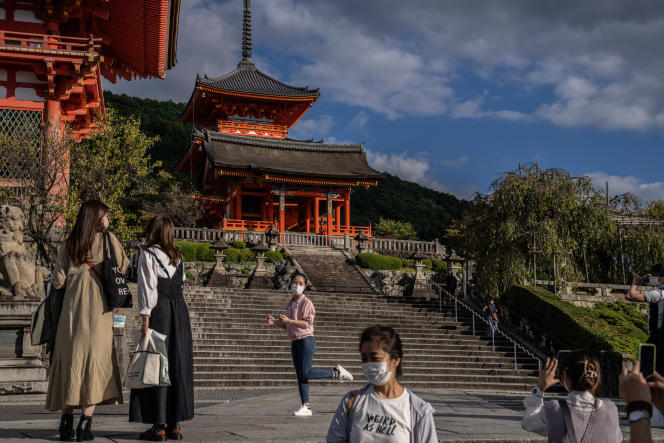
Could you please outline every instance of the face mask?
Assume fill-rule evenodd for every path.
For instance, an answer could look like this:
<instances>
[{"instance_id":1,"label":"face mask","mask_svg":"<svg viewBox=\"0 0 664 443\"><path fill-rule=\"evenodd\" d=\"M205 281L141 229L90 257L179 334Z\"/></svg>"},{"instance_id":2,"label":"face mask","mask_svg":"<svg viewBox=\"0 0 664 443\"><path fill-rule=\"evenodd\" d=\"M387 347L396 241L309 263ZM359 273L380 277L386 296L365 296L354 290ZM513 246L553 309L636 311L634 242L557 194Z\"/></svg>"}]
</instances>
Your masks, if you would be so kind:
<instances>
[{"instance_id":1,"label":"face mask","mask_svg":"<svg viewBox=\"0 0 664 443\"><path fill-rule=\"evenodd\" d=\"M661 283L659 283L659 278L656 276L650 276L649 279L649 284L652 286L657 286Z\"/></svg>"},{"instance_id":2,"label":"face mask","mask_svg":"<svg viewBox=\"0 0 664 443\"><path fill-rule=\"evenodd\" d=\"M362 363L362 369L364 375L371 384L379 386L383 386L391 379L392 375L392 371L389 371L387 367L387 362L369 362L367 363Z\"/></svg>"},{"instance_id":3,"label":"face mask","mask_svg":"<svg viewBox=\"0 0 664 443\"><path fill-rule=\"evenodd\" d=\"M292 286L291 284L291 290L294 295L299 295L303 293L305 288L304 286L301 286L293 284Z\"/></svg>"}]
</instances>

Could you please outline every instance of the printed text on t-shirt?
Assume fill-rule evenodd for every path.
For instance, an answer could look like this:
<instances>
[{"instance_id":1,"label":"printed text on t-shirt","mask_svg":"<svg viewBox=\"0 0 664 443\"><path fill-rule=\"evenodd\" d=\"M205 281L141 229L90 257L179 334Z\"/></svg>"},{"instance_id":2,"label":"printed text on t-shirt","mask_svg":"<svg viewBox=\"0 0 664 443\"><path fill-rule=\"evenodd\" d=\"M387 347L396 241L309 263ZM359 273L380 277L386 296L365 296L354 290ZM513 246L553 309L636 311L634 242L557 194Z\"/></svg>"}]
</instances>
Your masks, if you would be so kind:
<instances>
[{"instance_id":1,"label":"printed text on t-shirt","mask_svg":"<svg viewBox=\"0 0 664 443\"><path fill-rule=\"evenodd\" d=\"M396 427L396 421L393 417L379 415L367 414L367 423L362 430L365 431L372 432L376 434L390 436L394 434Z\"/></svg>"}]
</instances>

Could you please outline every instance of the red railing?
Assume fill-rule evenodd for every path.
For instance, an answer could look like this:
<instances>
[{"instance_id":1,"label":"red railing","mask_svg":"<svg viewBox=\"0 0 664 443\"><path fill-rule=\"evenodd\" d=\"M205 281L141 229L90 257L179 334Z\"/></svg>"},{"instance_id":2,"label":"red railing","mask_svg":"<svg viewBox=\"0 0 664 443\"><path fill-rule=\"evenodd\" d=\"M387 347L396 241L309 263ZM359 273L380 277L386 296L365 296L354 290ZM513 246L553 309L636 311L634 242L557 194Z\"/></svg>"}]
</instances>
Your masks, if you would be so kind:
<instances>
[{"instance_id":1,"label":"red railing","mask_svg":"<svg viewBox=\"0 0 664 443\"><path fill-rule=\"evenodd\" d=\"M268 221L262 221L240 220L228 219L224 218L218 228L218 229L227 230L252 231L265 231L270 228L273 223Z\"/></svg>"},{"instance_id":2,"label":"red railing","mask_svg":"<svg viewBox=\"0 0 664 443\"><path fill-rule=\"evenodd\" d=\"M18 32L0 31L0 47L5 51L36 53L51 53L61 55L73 55L75 56L94 55L94 51L101 49L101 38L86 38Z\"/></svg>"},{"instance_id":3,"label":"red railing","mask_svg":"<svg viewBox=\"0 0 664 443\"><path fill-rule=\"evenodd\" d=\"M222 120L218 120L218 131L224 133L264 137L284 139L287 135L287 130L286 126L280 125L260 123L252 123L232 121Z\"/></svg>"}]
</instances>

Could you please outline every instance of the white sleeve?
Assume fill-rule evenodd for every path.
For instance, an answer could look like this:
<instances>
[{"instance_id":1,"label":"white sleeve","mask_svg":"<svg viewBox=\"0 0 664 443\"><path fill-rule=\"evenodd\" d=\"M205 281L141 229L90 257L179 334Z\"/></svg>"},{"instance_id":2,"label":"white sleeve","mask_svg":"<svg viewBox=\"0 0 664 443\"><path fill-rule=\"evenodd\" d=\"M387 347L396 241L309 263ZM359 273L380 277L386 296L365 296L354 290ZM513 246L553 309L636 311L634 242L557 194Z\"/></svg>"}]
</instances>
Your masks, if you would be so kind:
<instances>
[{"instance_id":1,"label":"white sleeve","mask_svg":"<svg viewBox=\"0 0 664 443\"><path fill-rule=\"evenodd\" d=\"M153 258L146 252L142 252L139 258L138 267L138 279L137 290L139 308L142 315L150 315L153 308L156 306L158 298L157 286L158 282L158 276L154 268Z\"/></svg>"},{"instance_id":2,"label":"white sleeve","mask_svg":"<svg viewBox=\"0 0 664 443\"><path fill-rule=\"evenodd\" d=\"M182 279L183 283L186 279L186 268L183 261L182 260L181 258L182 264L183 266Z\"/></svg>"},{"instance_id":3,"label":"white sleeve","mask_svg":"<svg viewBox=\"0 0 664 443\"><path fill-rule=\"evenodd\" d=\"M664 289L659 288L647 291L643 293L648 303L656 303L660 301L661 301L664 296Z\"/></svg>"},{"instance_id":4,"label":"white sleeve","mask_svg":"<svg viewBox=\"0 0 664 443\"><path fill-rule=\"evenodd\" d=\"M547 427L548 421L543 407L544 405L543 397L533 394L532 394L524 399L524 404L526 410L522 419L522 428L527 431L537 433L546 436L547 432Z\"/></svg>"}]
</instances>

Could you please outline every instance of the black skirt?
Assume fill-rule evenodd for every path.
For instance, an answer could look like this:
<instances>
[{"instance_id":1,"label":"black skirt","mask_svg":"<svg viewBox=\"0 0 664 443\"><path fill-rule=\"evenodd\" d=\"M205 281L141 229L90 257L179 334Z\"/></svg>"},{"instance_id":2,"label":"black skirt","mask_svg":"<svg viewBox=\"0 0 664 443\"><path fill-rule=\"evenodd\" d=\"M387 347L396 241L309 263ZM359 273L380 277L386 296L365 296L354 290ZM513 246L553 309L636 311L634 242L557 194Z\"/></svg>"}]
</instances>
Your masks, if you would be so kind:
<instances>
[{"instance_id":1,"label":"black skirt","mask_svg":"<svg viewBox=\"0 0 664 443\"><path fill-rule=\"evenodd\" d=\"M159 277L158 284L158 301L150 316L150 328L167 336L166 343L168 354L170 386L131 390L129 421L150 424L172 424L192 419L194 415L193 356L191 327L188 309L182 293L182 280L183 266L181 262L171 279Z\"/></svg>"}]
</instances>

